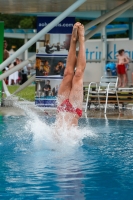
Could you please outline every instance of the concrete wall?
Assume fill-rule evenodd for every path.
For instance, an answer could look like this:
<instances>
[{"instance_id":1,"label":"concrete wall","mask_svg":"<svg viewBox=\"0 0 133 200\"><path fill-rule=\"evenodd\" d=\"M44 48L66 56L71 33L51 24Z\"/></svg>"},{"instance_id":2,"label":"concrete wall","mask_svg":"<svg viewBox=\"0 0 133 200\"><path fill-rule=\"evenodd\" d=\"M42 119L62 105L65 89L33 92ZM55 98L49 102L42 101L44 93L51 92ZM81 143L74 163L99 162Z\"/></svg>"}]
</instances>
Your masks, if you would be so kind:
<instances>
[{"instance_id":1,"label":"concrete wall","mask_svg":"<svg viewBox=\"0 0 133 200\"><path fill-rule=\"evenodd\" d=\"M101 77L101 76L106 75L105 71L103 74L102 69L101 63L88 63L87 62L85 71L84 76L84 83L95 82L99 82ZM128 77L128 83L130 84L132 82L131 78L131 74L133 71L133 63L131 63L129 64Z\"/></svg>"},{"instance_id":2,"label":"concrete wall","mask_svg":"<svg viewBox=\"0 0 133 200\"><path fill-rule=\"evenodd\" d=\"M86 83L91 82L99 82L102 75L102 68L101 63L87 63L84 75L84 82L88 82Z\"/></svg>"}]
</instances>

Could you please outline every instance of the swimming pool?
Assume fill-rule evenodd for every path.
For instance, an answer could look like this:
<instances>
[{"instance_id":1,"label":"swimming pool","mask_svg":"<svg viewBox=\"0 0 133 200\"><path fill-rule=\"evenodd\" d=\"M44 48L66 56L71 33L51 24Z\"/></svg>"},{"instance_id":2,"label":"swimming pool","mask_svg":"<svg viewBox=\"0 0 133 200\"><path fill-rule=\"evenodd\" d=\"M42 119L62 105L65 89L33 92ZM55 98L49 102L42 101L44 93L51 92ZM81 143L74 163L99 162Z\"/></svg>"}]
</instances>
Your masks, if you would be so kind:
<instances>
[{"instance_id":1,"label":"swimming pool","mask_svg":"<svg viewBox=\"0 0 133 200\"><path fill-rule=\"evenodd\" d=\"M93 200L123 200L127 199L132 200L133 198L133 121L128 120L122 121L123 120L85 119L81 119L80 124L81 128L78 132L80 137L72 132L73 136L70 140L69 135L62 141L54 142L55 138L51 139L50 130L45 124L44 120L50 124L54 122L54 118L38 118L34 120L27 117L7 117L1 116L0 119L0 199L19 199L23 200L32 199L55 199L59 200L63 199L76 200L88 199ZM86 131L86 135L82 134L85 129Z\"/></svg>"}]
</instances>

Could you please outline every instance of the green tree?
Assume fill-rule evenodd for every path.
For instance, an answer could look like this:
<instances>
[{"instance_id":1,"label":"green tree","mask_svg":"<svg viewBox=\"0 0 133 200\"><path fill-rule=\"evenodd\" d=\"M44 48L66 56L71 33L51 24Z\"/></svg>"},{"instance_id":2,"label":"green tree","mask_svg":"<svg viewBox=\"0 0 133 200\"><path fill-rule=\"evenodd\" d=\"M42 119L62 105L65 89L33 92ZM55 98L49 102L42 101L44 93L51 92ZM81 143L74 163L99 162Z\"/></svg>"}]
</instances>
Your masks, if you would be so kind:
<instances>
[{"instance_id":1,"label":"green tree","mask_svg":"<svg viewBox=\"0 0 133 200\"><path fill-rule=\"evenodd\" d=\"M30 17L32 16L27 17L18 15L1 14L0 12L0 21L4 21L4 28L7 29L16 29L20 28L25 29L36 29L36 17ZM16 49L15 50L19 49L24 43L25 42L21 39L5 38L6 41L7 39L8 44L8 48L6 49L10 50L12 46L16 46ZM34 45L36 44L32 45L29 49L30 52L35 52L36 50L36 45Z\"/></svg>"},{"instance_id":2,"label":"green tree","mask_svg":"<svg viewBox=\"0 0 133 200\"><path fill-rule=\"evenodd\" d=\"M29 17L31 18L28 17L23 19L19 22L19 24L20 28L27 29L33 29L37 28L35 27L35 23L34 22L36 21L35 17Z\"/></svg>"}]
</instances>

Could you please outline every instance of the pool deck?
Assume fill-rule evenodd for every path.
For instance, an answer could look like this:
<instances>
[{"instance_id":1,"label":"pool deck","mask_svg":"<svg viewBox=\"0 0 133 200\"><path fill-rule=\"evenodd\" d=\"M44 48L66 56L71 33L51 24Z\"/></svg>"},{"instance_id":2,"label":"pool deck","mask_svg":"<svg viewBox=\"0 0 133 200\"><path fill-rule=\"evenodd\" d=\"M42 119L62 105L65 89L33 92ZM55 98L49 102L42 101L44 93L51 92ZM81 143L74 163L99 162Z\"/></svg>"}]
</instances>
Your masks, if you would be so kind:
<instances>
[{"instance_id":1,"label":"pool deck","mask_svg":"<svg viewBox=\"0 0 133 200\"><path fill-rule=\"evenodd\" d=\"M83 111L83 116L82 117L102 119L112 119L129 120L133 120L133 105L132 105L127 108L123 109L122 108L120 114L117 109L112 108L108 108L107 110L107 114L105 116L104 111L104 109L103 109L100 111L99 109L93 108L92 109L87 111L87 114L85 114ZM21 107L26 106L30 109L35 113L42 116L44 115L55 116L56 114L56 108L45 108L41 107L41 108L34 106L36 105L32 102L25 105L25 103L23 102L19 102ZM26 112L24 110L17 107L0 107L0 115L7 116L26 116ZM84 112L84 106L86 105L83 105L83 110Z\"/></svg>"}]
</instances>

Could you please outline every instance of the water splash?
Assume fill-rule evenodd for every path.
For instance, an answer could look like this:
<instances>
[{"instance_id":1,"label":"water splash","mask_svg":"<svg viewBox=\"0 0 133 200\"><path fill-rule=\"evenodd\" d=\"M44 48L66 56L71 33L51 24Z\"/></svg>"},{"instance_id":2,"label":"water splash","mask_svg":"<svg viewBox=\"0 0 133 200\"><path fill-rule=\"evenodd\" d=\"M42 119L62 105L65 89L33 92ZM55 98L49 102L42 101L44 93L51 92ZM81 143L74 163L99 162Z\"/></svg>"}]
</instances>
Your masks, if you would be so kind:
<instances>
[{"instance_id":1,"label":"water splash","mask_svg":"<svg viewBox=\"0 0 133 200\"><path fill-rule=\"evenodd\" d=\"M28 117L28 119L24 127L26 131L27 132L31 133L33 137L32 142L36 149L47 149L60 150L64 152L69 151L69 148L74 148L82 145L83 143L83 139L87 137L95 137L97 136L93 131L88 129L88 127L72 127L68 129L68 127L64 119L64 112L62 112L62 123L60 127L58 127L58 131L57 131L55 122L55 118L53 116L53 121L51 124L50 121L51 117L46 118L44 114L44 117L40 117L37 113L30 109L28 105L26 103L22 105L18 101L14 101L14 106L23 109ZM35 109L39 109L41 108L37 108ZM68 119L71 120L71 119L72 118Z\"/></svg>"}]
</instances>

